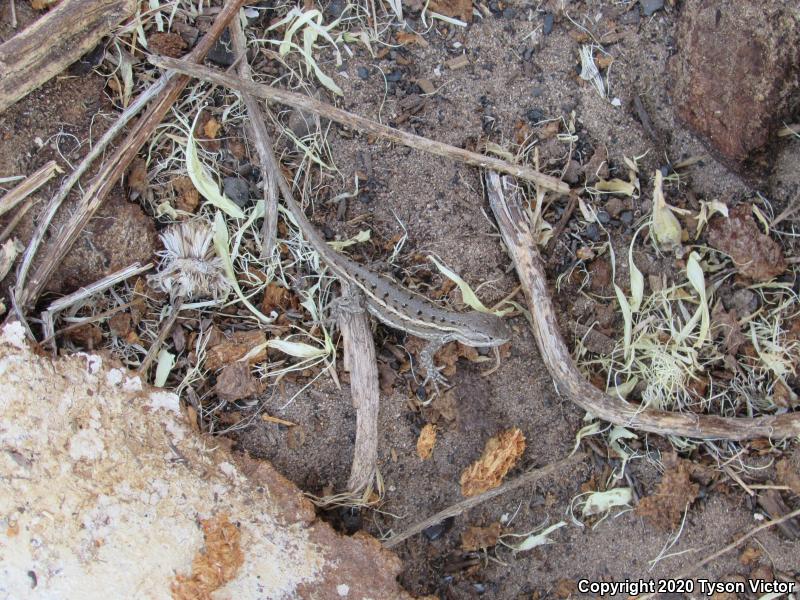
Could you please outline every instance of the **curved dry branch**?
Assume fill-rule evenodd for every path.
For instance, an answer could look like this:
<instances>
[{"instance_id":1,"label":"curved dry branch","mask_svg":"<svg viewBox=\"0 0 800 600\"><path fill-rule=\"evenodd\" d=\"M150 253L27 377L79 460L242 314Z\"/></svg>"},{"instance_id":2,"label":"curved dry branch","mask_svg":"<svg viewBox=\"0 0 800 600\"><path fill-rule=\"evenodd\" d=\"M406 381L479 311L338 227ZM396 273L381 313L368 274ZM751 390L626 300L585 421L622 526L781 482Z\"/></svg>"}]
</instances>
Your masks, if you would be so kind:
<instances>
[{"instance_id":1,"label":"curved dry branch","mask_svg":"<svg viewBox=\"0 0 800 600\"><path fill-rule=\"evenodd\" d=\"M605 394L587 382L578 370L560 333L552 302L548 292L543 262L532 236L526 216L515 198L507 198L503 192L500 174L487 172L487 187L490 204L519 276L532 316L534 335L544 363L560 391L586 411L599 418L614 424L664 435L673 435L704 439L746 440L761 437L784 438L800 436L800 412L754 418L741 418L679 413L645 408Z\"/></svg>"}]
</instances>

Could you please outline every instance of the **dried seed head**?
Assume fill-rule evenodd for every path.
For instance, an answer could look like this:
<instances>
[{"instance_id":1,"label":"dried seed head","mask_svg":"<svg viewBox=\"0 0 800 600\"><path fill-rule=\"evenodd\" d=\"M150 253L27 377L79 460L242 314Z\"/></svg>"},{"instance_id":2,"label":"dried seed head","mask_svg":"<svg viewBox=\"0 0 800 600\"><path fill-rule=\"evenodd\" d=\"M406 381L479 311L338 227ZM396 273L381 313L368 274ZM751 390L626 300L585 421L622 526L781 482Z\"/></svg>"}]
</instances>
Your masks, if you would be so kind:
<instances>
[{"instance_id":1,"label":"dried seed head","mask_svg":"<svg viewBox=\"0 0 800 600\"><path fill-rule=\"evenodd\" d=\"M212 245L212 229L207 223L200 221L191 221L170 226L160 236L165 249L158 253L160 260L156 274L148 278L149 284L168 293L173 297L180 296L188 298L211 297L216 298L228 296L231 286L224 273L222 260L215 255Z\"/></svg>"}]
</instances>

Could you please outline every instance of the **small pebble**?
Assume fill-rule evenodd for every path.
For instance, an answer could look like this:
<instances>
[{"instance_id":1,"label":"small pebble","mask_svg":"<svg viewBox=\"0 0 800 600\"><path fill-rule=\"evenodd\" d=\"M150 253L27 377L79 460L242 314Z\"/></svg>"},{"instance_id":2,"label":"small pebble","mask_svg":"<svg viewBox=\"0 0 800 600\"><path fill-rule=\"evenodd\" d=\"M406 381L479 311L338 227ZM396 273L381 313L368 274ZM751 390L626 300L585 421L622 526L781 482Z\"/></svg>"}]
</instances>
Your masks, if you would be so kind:
<instances>
[{"instance_id":1,"label":"small pebble","mask_svg":"<svg viewBox=\"0 0 800 600\"><path fill-rule=\"evenodd\" d=\"M427 528L423 530L423 533L429 541L434 541L440 538L445 532L445 527L444 522L440 522Z\"/></svg>"},{"instance_id":2,"label":"small pebble","mask_svg":"<svg viewBox=\"0 0 800 600\"><path fill-rule=\"evenodd\" d=\"M225 177L223 180L223 190L225 195L238 206L242 208L248 204L250 196L248 183L244 180L237 177Z\"/></svg>"},{"instance_id":3,"label":"small pebble","mask_svg":"<svg viewBox=\"0 0 800 600\"><path fill-rule=\"evenodd\" d=\"M610 222L611 218L607 211L599 211L597 214L597 218L600 223L604 225L606 225Z\"/></svg>"},{"instance_id":4,"label":"small pebble","mask_svg":"<svg viewBox=\"0 0 800 600\"><path fill-rule=\"evenodd\" d=\"M554 17L552 13L546 13L544 17L543 32L545 35L549 35L552 31L554 26Z\"/></svg>"},{"instance_id":5,"label":"small pebble","mask_svg":"<svg viewBox=\"0 0 800 600\"><path fill-rule=\"evenodd\" d=\"M544 88L540 86L537 86L533 88L532 92L532 96L536 98L541 97L544 93Z\"/></svg>"},{"instance_id":6,"label":"small pebble","mask_svg":"<svg viewBox=\"0 0 800 600\"><path fill-rule=\"evenodd\" d=\"M386 75L386 80L389 82L398 82L402 80L403 76L403 72L398 69L393 70L393 71Z\"/></svg>"},{"instance_id":7,"label":"small pebble","mask_svg":"<svg viewBox=\"0 0 800 600\"><path fill-rule=\"evenodd\" d=\"M584 233L587 238L591 241L598 241L600 237L600 231L598 225L592 221L586 228Z\"/></svg>"},{"instance_id":8,"label":"small pebble","mask_svg":"<svg viewBox=\"0 0 800 600\"><path fill-rule=\"evenodd\" d=\"M502 14L503 18L509 19L513 19L516 15L516 9L512 7L508 7L503 10Z\"/></svg>"},{"instance_id":9,"label":"small pebble","mask_svg":"<svg viewBox=\"0 0 800 600\"><path fill-rule=\"evenodd\" d=\"M526 118L531 124L537 123L543 120L545 116L544 112L540 109L536 108L531 108L526 113Z\"/></svg>"},{"instance_id":10,"label":"small pebble","mask_svg":"<svg viewBox=\"0 0 800 600\"><path fill-rule=\"evenodd\" d=\"M235 60L235 55L232 49L232 44L229 30L226 27L219 39L208 53L207 58L210 61L220 66L230 66L234 64Z\"/></svg>"},{"instance_id":11,"label":"small pebble","mask_svg":"<svg viewBox=\"0 0 800 600\"><path fill-rule=\"evenodd\" d=\"M639 0L642 11L645 17L649 17L659 10L663 9L664 5L664 0Z\"/></svg>"},{"instance_id":12,"label":"small pebble","mask_svg":"<svg viewBox=\"0 0 800 600\"><path fill-rule=\"evenodd\" d=\"M619 217L622 223L629 227L633 224L633 212L629 210L625 210L620 213Z\"/></svg>"},{"instance_id":13,"label":"small pebble","mask_svg":"<svg viewBox=\"0 0 800 600\"><path fill-rule=\"evenodd\" d=\"M357 75L361 80L365 80L365 81L369 79L370 73L368 68L363 66L361 66L357 68Z\"/></svg>"}]
</instances>

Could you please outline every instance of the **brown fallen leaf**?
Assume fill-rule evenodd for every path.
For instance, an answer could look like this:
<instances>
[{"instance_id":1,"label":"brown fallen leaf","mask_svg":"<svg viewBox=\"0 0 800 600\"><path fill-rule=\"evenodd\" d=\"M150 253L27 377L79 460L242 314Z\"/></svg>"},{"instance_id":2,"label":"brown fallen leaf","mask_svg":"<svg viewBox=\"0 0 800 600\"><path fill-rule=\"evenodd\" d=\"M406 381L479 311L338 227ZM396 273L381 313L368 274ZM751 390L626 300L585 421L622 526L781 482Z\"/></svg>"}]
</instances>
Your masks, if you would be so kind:
<instances>
[{"instance_id":1,"label":"brown fallen leaf","mask_svg":"<svg viewBox=\"0 0 800 600\"><path fill-rule=\"evenodd\" d=\"M133 200L144 196L148 186L146 162L142 159L138 158L132 162L127 174L127 181L129 192L129 197Z\"/></svg>"},{"instance_id":2,"label":"brown fallen leaf","mask_svg":"<svg viewBox=\"0 0 800 600\"><path fill-rule=\"evenodd\" d=\"M220 514L200 522L204 535L204 546L202 550L198 550L192 562L192 575L177 574L171 586L172 600L211 600L213 592L232 580L244 562L244 556L240 543L241 534L239 528L230 521L228 515Z\"/></svg>"},{"instance_id":3,"label":"brown fallen leaf","mask_svg":"<svg viewBox=\"0 0 800 600\"><path fill-rule=\"evenodd\" d=\"M205 367L214 371L234 362L238 361L254 348L266 342L266 333L258 330L240 331L234 333L228 338L212 346L210 341L206 351ZM267 353L266 347L249 359L251 363L266 359Z\"/></svg>"},{"instance_id":4,"label":"brown fallen leaf","mask_svg":"<svg viewBox=\"0 0 800 600\"><path fill-rule=\"evenodd\" d=\"M708 239L711 246L729 255L742 276L760 282L768 281L786 271L787 265L781 246L761 230L753 217L751 204L743 204L729 210L729 218L717 214L711 221L708 228Z\"/></svg>"},{"instance_id":5,"label":"brown fallen leaf","mask_svg":"<svg viewBox=\"0 0 800 600\"><path fill-rule=\"evenodd\" d=\"M722 339L722 346L725 353L735 356L738 352L740 347L747 342L741 331L736 310L726 311L720 301L712 308L711 318L712 326L711 330L713 335L718 336Z\"/></svg>"},{"instance_id":6,"label":"brown fallen leaf","mask_svg":"<svg viewBox=\"0 0 800 600\"><path fill-rule=\"evenodd\" d=\"M181 176L172 180L171 184L175 193L175 209L193 214L198 208L200 201L199 193L188 176Z\"/></svg>"},{"instance_id":7,"label":"brown fallen leaf","mask_svg":"<svg viewBox=\"0 0 800 600\"><path fill-rule=\"evenodd\" d=\"M463 550L468 552L487 549L496 546L501 533L501 524L497 522L486 527L470 526L461 536L461 545Z\"/></svg>"},{"instance_id":8,"label":"brown fallen leaf","mask_svg":"<svg viewBox=\"0 0 800 600\"><path fill-rule=\"evenodd\" d=\"M782 485L787 486L791 489L794 494L800 496L800 470L787 459L782 459L776 464L777 478L778 482Z\"/></svg>"},{"instance_id":9,"label":"brown fallen leaf","mask_svg":"<svg viewBox=\"0 0 800 600\"><path fill-rule=\"evenodd\" d=\"M44 10L53 6L57 4L61 0L31 0L31 7L35 10L39 11Z\"/></svg>"},{"instance_id":10,"label":"brown fallen leaf","mask_svg":"<svg viewBox=\"0 0 800 600\"><path fill-rule=\"evenodd\" d=\"M249 364L242 361L238 361L226 365L222 370L217 377L216 384L214 390L218 398L227 402L232 402L257 395L262 391L261 385L252 374Z\"/></svg>"},{"instance_id":11,"label":"brown fallen leaf","mask_svg":"<svg viewBox=\"0 0 800 600\"><path fill-rule=\"evenodd\" d=\"M638 515L643 517L656 527L666 531L672 530L680 524L687 506L695 500L699 492L699 485L691 481L690 477L691 469L688 462L671 455L664 460L667 467L656 487L655 493L641 500L635 510Z\"/></svg>"},{"instance_id":12,"label":"brown fallen leaf","mask_svg":"<svg viewBox=\"0 0 800 600\"><path fill-rule=\"evenodd\" d=\"M525 439L520 429L515 427L502 432L491 438L487 441L482 456L474 463L462 472L460 479L462 496L468 497L476 495L499 486L508 472L512 468L523 453L525 448Z\"/></svg>"},{"instance_id":13,"label":"brown fallen leaf","mask_svg":"<svg viewBox=\"0 0 800 600\"><path fill-rule=\"evenodd\" d=\"M739 562L744 566L752 566L758 563L762 555L761 549L753 546L747 546L741 553L739 556Z\"/></svg>"},{"instance_id":14,"label":"brown fallen leaf","mask_svg":"<svg viewBox=\"0 0 800 600\"><path fill-rule=\"evenodd\" d=\"M148 48L152 53L160 54L174 58L179 58L184 55L188 45L180 34L172 32L156 32L149 35L147 39L148 44Z\"/></svg>"},{"instance_id":15,"label":"brown fallen leaf","mask_svg":"<svg viewBox=\"0 0 800 600\"><path fill-rule=\"evenodd\" d=\"M423 37L418 34L410 32L400 31L395 34L396 39L399 44L404 45L411 45L415 44L426 48L429 44Z\"/></svg>"},{"instance_id":16,"label":"brown fallen leaf","mask_svg":"<svg viewBox=\"0 0 800 600\"><path fill-rule=\"evenodd\" d=\"M428 6L431 11L450 17L459 19L468 23L472 21L472 0L430 0Z\"/></svg>"},{"instance_id":17,"label":"brown fallen leaf","mask_svg":"<svg viewBox=\"0 0 800 600\"><path fill-rule=\"evenodd\" d=\"M431 456L433 448L435 444L437 435L437 429L435 425L431 423L427 423L422 429L418 438L416 446L416 452L420 459L425 460Z\"/></svg>"}]
</instances>

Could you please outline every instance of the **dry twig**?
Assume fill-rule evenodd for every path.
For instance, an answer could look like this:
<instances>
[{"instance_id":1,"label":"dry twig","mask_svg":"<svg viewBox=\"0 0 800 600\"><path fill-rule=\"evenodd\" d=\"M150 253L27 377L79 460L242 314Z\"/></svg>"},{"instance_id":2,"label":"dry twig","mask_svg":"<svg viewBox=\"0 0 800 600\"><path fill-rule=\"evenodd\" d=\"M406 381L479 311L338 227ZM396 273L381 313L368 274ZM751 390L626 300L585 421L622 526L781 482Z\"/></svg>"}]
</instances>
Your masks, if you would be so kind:
<instances>
[{"instance_id":1,"label":"dry twig","mask_svg":"<svg viewBox=\"0 0 800 600\"><path fill-rule=\"evenodd\" d=\"M149 56L150 62L161 68L174 70L180 73L243 92L262 99L275 101L302 111L313 113L359 131L425 152L478 167L495 170L534 182L543 188L563 194L569 193L569 186L557 178L545 174L524 165L516 165L497 158L479 154L383 125L307 96L248 81L199 65L183 60L172 59L164 56Z\"/></svg>"},{"instance_id":2,"label":"dry twig","mask_svg":"<svg viewBox=\"0 0 800 600\"><path fill-rule=\"evenodd\" d=\"M72 246L87 223L102 205L108 193L121 177L144 143L152 133L189 82L189 77L181 76L169 79L146 114L142 116L136 128L130 131L126 139L103 164L85 192L75 212L65 226L52 241L41 263L25 287L17 293L16 308L23 311L31 307L55 269ZM229 0L208 31L188 56L188 60L195 61L202 60L222 33L230 19L234 17L245 0Z\"/></svg>"},{"instance_id":3,"label":"dry twig","mask_svg":"<svg viewBox=\"0 0 800 600\"><path fill-rule=\"evenodd\" d=\"M267 159L262 154L262 150L272 147L264 135L266 131L263 114L258 102L254 97L248 94L241 95L249 116L248 124L250 132L257 143L261 169L264 179L264 190L265 212L262 228L262 240L261 259L268 257L272 254L277 238L278 198L275 175L269 167ZM234 52L239 62L238 68L240 76L248 81L251 77L251 70L246 55L246 38L240 22L237 18L231 27Z\"/></svg>"},{"instance_id":4,"label":"dry twig","mask_svg":"<svg viewBox=\"0 0 800 600\"><path fill-rule=\"evenodd\" d=\"M137 5L134 0L63 0L46 14L0 46L0 113L29 93L60 73L91 49L119 23L133 14Z\"/></svg>"},{"instance_id":5,"label":"dry twig","mask_svg":"<svg viewBox=\"0 0 800 600\"><path fill-rule=\"evenodd\" d=\"M490 171L487 175L487 187L490 204L522 284L532 317L533 333L543 360L558 388L569 399L594 416L617 425L664 435L673 435L704 439L744 440L761 437L788 438L800 435L800 412L754 418L734 418L663 411L634 405L604 393L586 381L578 370L560 333L553 304L549 295L543 262L533 238L527 218L517 199L504 194L500 175Z\"/></svg>"},{"instance_id":6,"label":"dry twig","mask_svg":"<svg viewBox=\"0 0 800 600\"><path fill-rule=\"evenodd\" d=\"M1 198L0 199L0 216L11 210L31 194L42 186L53 177L56 173L61 171L56 162L51 160L25 179Z\"/></svg>"},{"instance_id":7,"label":"dry twig","mask_svg":"<svg viewBox=\"0 0 800 600\"><path fill-rule=\"evenodd\" d=\"M409 538L438 523L449 517L454 517L486 501L497 497L508 492L533 483L551 475L560 470L583 460L586 455L578 453L541 468L529 471L498 487L459 502L412 526L401 533L393 536L383 542L384 548L392 548Z\"/></svg>"}]
</instances>

